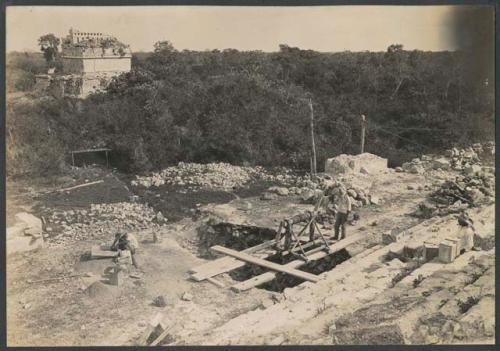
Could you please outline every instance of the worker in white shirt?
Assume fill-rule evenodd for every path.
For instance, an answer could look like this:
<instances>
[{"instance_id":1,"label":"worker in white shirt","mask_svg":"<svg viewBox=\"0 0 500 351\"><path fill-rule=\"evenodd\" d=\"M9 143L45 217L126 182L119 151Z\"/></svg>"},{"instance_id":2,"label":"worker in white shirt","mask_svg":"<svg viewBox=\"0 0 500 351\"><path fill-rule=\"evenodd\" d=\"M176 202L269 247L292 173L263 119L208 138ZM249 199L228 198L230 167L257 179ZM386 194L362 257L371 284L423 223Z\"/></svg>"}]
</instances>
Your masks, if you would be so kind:
<instances>
[{"instance_id":1,"label":"worker in white shirt","mask_svg":"<svg viewBox=\"0 0 500 351\"><path fill-rule=\"evenodd\" d=\"M139 268L135 255L138 247L138 242L134 235L130 233L127 233L122 231L118 231L115 235L115 240L111 246L111 250L120 252L125 250L129 250L130 252L133 265L137 268Z\"/></svg>"},{"instance_id":2,"label":"worker in white shirt","mask_svg":"<svg viewBox=\"0 0 500 351\"><path fill-rule=\"evenodd\" d=\"M346 237L346 224L348 216L351 211L352 204L350 199L345 188L344 187L340 187L338 196L335 196L335 202L334 206L336 210L336 218L334 228L335 231L334 240L340 240ZM341 233L339 232L342 228Z\"/></svg>"}]
</instances>

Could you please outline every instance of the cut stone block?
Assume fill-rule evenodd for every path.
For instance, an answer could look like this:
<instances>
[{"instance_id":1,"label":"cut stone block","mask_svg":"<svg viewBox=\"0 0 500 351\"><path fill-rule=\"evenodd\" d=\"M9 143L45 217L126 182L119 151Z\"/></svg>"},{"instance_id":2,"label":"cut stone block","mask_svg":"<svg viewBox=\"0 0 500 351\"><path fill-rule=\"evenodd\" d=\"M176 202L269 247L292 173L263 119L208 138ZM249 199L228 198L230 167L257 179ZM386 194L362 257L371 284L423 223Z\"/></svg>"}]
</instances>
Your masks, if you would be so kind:
<instances>
[{"instance_id":1,"label":"cut stone block","mask_svg":"<svg viewBox=\"0 0 500 351\"><path fill-rule=\"evenodd\" d=\"M433 161L433 168L436 169L448 170L450 167L450 162L445 158L438 158Z\"/></svg>"},{"instance_id":2,"label":"cut stone block","mask_svg":"<svg viewBox=\"0 0 500 351\"><path fill-rule=\"evenodd\" d=\"M112 285L119 286L122 284L124 274L121 268L117 266L116 266L110 278L110 282Z\"/></svg>"},{"instance_id":3,"label":"cut stone block","mask_svg":"<svg viewBox=\"0 0 500 351\"><path fill-rule=\"evenodd\" d=\"M444 263L450 263L454 261L458 254L457 242L449 240L445 240L439 244L439 260Z\"/></svg>"},{"instance_id":4,"label":"cut stone block","mask_svg":"<svg viewBox=\"0 0 500 351\"><path fill-rule=\"evenodd\" d=\"M431 243L424 243L424 246L423 257L426 262L430 261L439 256L439 246L435 244Z\"/></svg>"},{"instance_id":5,"label":"cut stone block","mask_svg":"<svg viewBox=\"0 0 500 351\"><path fill-rule=\"evenodd\" d=\"M389 232L387 232L382 235L383 243L384 244L386 245L391 243L400 241L403 238L408 234L404 231L401 231L394 229Z\"/></svg>"},{"instance_id":6,"label":"cut stone block","mask_svg":"<svg viewBox=\"0 0 500 351\"><path fill-rule=\"evenodd\" d=\"M91 258L93 259L106 258L113 258L118 256L118 252L116 251L105 250L103 249L99 246L93 246L91 250Z\"/></svg>"},{"instance_id":7,"label":"cut stone block","mask_svg":"<svg viewBox=\"0 0 500 351\"><path fill-rule=\"evenodd\" d=\"M342 154L334 158L327 159L325 165L325 173L335 175L349 173L360 173L362 168L365 174L373 174L385 171L387 168L388 163L387 159L368 153L364 153L359 155L350 155Z\"/></svg>"}]
</instances>

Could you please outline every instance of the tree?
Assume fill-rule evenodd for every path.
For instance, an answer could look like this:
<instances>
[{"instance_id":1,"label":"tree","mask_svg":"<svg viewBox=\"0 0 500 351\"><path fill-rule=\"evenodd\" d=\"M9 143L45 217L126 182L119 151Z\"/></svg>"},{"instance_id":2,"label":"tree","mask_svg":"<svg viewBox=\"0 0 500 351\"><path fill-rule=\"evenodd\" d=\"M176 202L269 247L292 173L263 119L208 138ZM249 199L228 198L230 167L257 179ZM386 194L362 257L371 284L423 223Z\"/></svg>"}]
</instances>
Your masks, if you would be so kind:
<instances>
[{"instance_id":1,"label":"tree","mask_svg":"<svg viewBox=\"0 0 500 351\"><path fill-rule=\"evenodd\" d=\"M55 67L55 62L58 58L60 39L55 36L55 35L51 33L42 36L38 39L38 43L42 52L43 52L45 58L50 67Z\"/></svg>"},{"instance_id":2,"label":"tree","mask_svg":"<svg viewBox=\"0 0 500 351\"><path fill-rule=\"evenodd\" d=\"M154 52L157 53L168 53L175 52L176 50L172 44L171 42L164 40L166 41L159 41L154 44Z\"/></svg>"},{"instance_id":3,"label":"tree","mask_svg":"<svg viewBox=\"0 0 500 351\"><path fill-rule=\"evenodd\" d=\"M403 51L403 45L401 44L392 44L387 48L387 52L390 53L394 53Z\"/></svg>"}]
</instances>

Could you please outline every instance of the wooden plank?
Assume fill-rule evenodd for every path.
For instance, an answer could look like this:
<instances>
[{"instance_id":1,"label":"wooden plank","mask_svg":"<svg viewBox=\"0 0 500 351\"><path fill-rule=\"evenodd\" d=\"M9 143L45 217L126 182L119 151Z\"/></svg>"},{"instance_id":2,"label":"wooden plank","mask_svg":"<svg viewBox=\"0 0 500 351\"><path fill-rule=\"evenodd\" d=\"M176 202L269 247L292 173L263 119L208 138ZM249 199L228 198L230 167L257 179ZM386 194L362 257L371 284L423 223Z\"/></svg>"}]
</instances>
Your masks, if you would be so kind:
<instances>
[{"instance_id":1,"label":"wooden plank","mask_svg":"<svg viewBox=\"0 0 500 351\"><path fill-rule=\"evenodd\" d=\"M202 281L208 278L233 270L244 266L246 263L231 257L226 256L205 264L189 270L195 274L190 275L190 278L196 281ZM275 244L275 240L271 240L250 248L244 250L241 252L250 253L267 248ZM260 258L266 258L275 253L273 252L268 252L260 254Z\"/></svg>"},{"instance_id":2,"label":"wooden plank","mask_svg":"<svg viewBox=\"0 0 500 351\"><path fill-rule=\"evenodd\" d=\"M220 246L214 246L210 248L210 249L216 252L222 253L250 263L254 264L273 270L291 275L308 281L315 282L319 281L319 277L313 274L294 269L288 266L278 264L258 258L252 256L246 253L240 252Z\"/></svg>"},{"instance_id":3,"label":"wooden plank","mask_svg":"<svg viewBox=\"0 0 500 351\"><path fill-rule=\"evenodd\" d=\"M147 341L151 334L157 327L159 325L164 329L162 324L161 322L163 318L164 317L162 313L157 313L148 323L146 328L142 333L140 337L136 340L137 345L142 346L143 346L147 345Z\"/></svg>"},{"instance_id":4,"label":"wooden plank","mask_svg":"<svg viewBox=\"0 0 500 351\"><path fill-rule=\"evenodd\" d=\"M151 346L156 346L162 342L168 334L171 329L172 329L173 325L171 325L171 326L165 329L151 344L148 345Z\"/></svg>"},{"instance_id":5,"label":"wooden plank","mask_svg":"<svg viewBox=\"0 0 500 351\"><path fill-rule=\"evenodd\" d=\"M329 246L330 252L328 253L324 251L318 252L307 257L311 261L320 259L336 252L359 240L364 238L367 234L361 233L339 241ZM234 285L230 288L234 291L238 292L247 290L273 280L276 276L276 272L267 272L247 280ZM283 266L288 267L293 269L300 267L306 264L306 262L302 260L294 260Z\"/></svg>"},{"instance_id":6,"label":"wooden plank","mask_svg":"<svg viewBox=\"0 0 500 351\"><path fill-rule=\"evenodd\" d=\"M202 281L207 279L218 275L244 266L247 263L240 260L234 259L236 258L225 256L232 261L227 261L221 262L216 266L215 266L210 270L208 270L190 275L190 278L196 281ZM270 252L258 253L254 254L259 256L257 257L264 259L273 255L276 252L274 251Z\"/></svg>"},{"instance_id":7,"label":"wooden plank","mask_svg":"<svg viewBox=\"0 0 500 351\"><path fill-rule=\"evenodd\" d=\"M88 186L97 184L102 183L105 181L103 180L99 180L93 182L85 183L71 187L67 188L59 189L55 191L58 192L63 192L73 190L79 188Z\"/></svg>"},{"instance_id":8,"label":"wooden plank","mask_svg":"<svg viewBox=\"0 0 500 351\"><path fill-rule=\"evenodd\" d=\"M202 281L214 276L236 269L242 267L247 263L234 258L226 256L200 266L191 269L190 272L194 272L194 274L190 275L190 278L196 281ZM240 251L246 253L251 253L266 248L275 244L275 239L256 246ZM265 259L275 253L274 252L259 254L259 258ZM303 248L307 248L313 246L313 241L302 245ZM297 252L301 250L297 246L292 252ZM283 255L291 254L291 251L284 251Z\"/></svg>"},{"instance_id":9,"label":"wooden plank","mask_svg":"<svg viewBox=\"0 0 500 351\"><path fill-rule=\"evenodd\" d=\"M292 250L284 251L283 250L282 255L286 255L291 253L294 252L300 252L300 247L298 245ZM301 244L303 249L306 249L316 244L315 242L308 242L304 244Z\"/></svg>"},{"instance_id":10,"label":"wooden plank","mask_svg":"<svg viewBox=\"0 0 500 351\"><path fill-rule=\"evenodd\" d=\"M215 270L219 267L224 267L228 264L234 263L236 262L241 263L241 262L231 257L225 256L193 268L189 270L189 273L200 273ZM245 253L252 253L257 251L263 249L273 246L277 242L274 240L270 240L255 246L246 249L241 251Z\"/></svg>"},{"instance_id":11,"label":"wooden plank","mask_svg":"<svg viewBox=\"0 0 500 351\"><path fill-rule=\"evenodd\" d=\"M71 151L71 153L80 153L97 152L108 151L112 151L112 149L106 148L100 148L98 149L89 149L79 150Z\"/></svg>"},{"instance_id":12,"label":"wooden plank","mask_svg":"<svg viewBox=\"0 0 500 351\"><path fill-rule=\"evenodd\" d=\"M99 247L101 246L93 246L91 250L91 259L109 258L113 258L118 256L118 252L117 251L103 250Z\"/></svg>"}]
</instances>

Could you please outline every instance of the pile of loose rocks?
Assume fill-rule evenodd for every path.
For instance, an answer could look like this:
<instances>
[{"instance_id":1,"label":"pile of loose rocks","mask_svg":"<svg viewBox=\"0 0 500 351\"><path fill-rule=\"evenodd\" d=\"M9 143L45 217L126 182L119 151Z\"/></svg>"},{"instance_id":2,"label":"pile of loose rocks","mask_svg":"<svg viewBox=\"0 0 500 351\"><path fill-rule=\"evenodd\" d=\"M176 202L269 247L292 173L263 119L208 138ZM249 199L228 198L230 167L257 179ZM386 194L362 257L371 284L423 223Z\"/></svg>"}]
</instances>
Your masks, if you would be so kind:
<instances>
[{"instance_id":1,"label":"pile of loose rocks","mask_svg":"<svg viewBox=\"0 0 500 351\"><path fill-rule=\"evenodd\" d=\"M260 166L254 167L248 167L236 166L226 163L212 163L204 164L180 162L177 166L168 167L158 173L154 173L148 176L136 176L136 179L131 182L131 186L142 186L148 188L152 186L158 187L165 184L181 186L194 189L198 188L230 190L241 187L253 180L261 180L274 182L278 182L285 185L291 185L301 181L302 177L295 176L292 171L287 169L281 169L277 172L272 173Z\"/></svg>"},{"instance_id":2,"label":"pile of loose rocks","mask_svg":"<svg viewBox=\"0 0 500 351\"><path fill-rule=\"evenodd\" d=\"M490 162L494 159L495 149L495 142L488 142L484 144L478 143L463 149L453 148L445 151L444 156L428 155L424 155L419 158L415 158L410 162L405 163L400 167L395 168L397 172L406 172L416 174L422 174L431 170L450 170L461 171L466 174L471 175L480 171L484 162Z\"/></svg>"},{"instance_id":3,"label":"pile of loose rocks","mask_svg":"<svg viewBox=\"0 0 500 351\"><path fill-rule=\"evenodd\" d=\"M334 195L338 194L341 187L347 190L347 194L351 201L353 208L360 208L367 205L371 204L378 205L381 201L379 197L373 194L370 194L367 189L363 189L359 187L346 187L346 185L339 182L336 182L332 188L326 192L335 194Z\"/></svg>"},{"instance_id":4,"label":"pile of loose rocks","mask_svg":"<svg viewBox=\"0 0 500 351\"><path fill-rule=\"evenodd\" d=\"M333 195L338 194L340 187L347 189L347 193L351 200L352 206L355 208L359 208L371 204L378 204L381 200L376 196L371 194L365 189L357 187L349 187L337 181L331 181L331 183L319 184L309 181L304 184L308 186L298 187L292 187L288 188L275 186L271 187L261 195L261 200L273 200L280 197L291 196L299 196L302 201L306 203L316 204L321 196L333 194Z\"/></svg>"},{"instance_id":5,"label":"pile of loose rocks","mask_svg":"<svg viewBox=\"0 0 500 351\"><path fill-rule=\"evenodd\" d=\"M429 218L438 215L442 216L451 213L458 213L467 208L474 207L484 204L490 204L495 202L495 183L494 170L486 169L471 175L460 175L454 180L445 181L435 192L431 194L429 200L419 205L419 215L424 218Z\"/></svg>"},{"instance_id":6,"label":"pile of loose rocks","mask_svg":"<svg viewBox=\"0 0 500 351\"><path fill-rule=\"evenodd\" d=\"M144 204L121 202L123 203L100 204L92 204L90 209L84 209L64 211L56 211L50 217L46 218L46 225L45 230L48 235L48 240L53 243L63 243L69 240L77 240L106 238L106 240L112 239L117 230L135 231L162 225L167 221L160 212L156 213L153 209Z\"/></svg>"}]
</instances>

